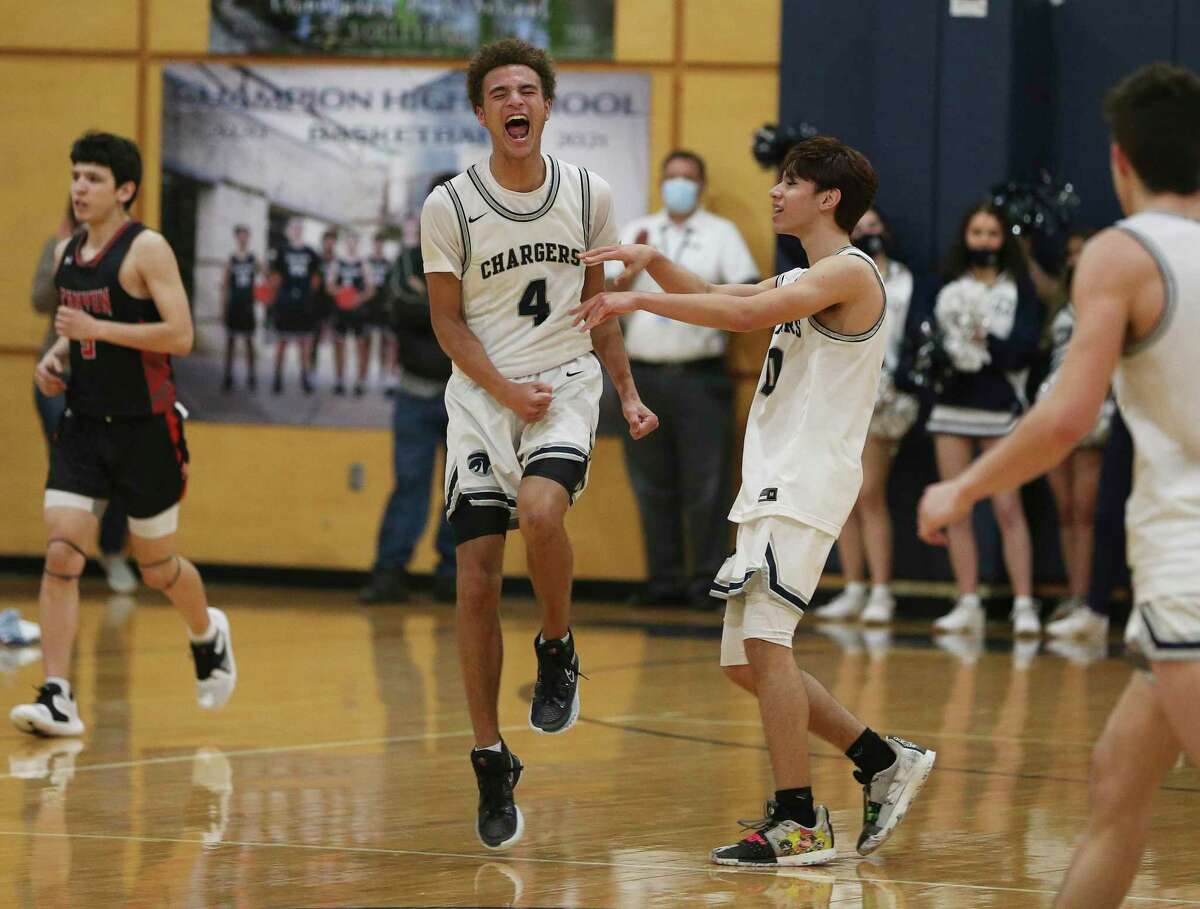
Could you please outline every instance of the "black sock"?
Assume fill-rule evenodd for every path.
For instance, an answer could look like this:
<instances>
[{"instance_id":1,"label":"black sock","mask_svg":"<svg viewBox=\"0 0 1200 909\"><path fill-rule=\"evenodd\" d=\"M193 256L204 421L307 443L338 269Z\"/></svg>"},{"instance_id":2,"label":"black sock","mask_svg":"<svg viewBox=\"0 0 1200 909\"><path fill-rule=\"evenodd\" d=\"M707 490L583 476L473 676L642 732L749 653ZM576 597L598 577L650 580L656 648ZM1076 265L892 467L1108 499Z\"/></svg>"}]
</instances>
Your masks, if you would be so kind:
<instances>
[{"instance_id":1,"label":"black sock","mask_svg":"<svg viewBox=\"0 0 1200 909\"><path fill-rule=\"evenodd\" d=\"M812 828L816 824L815 810L811 786L776 791L775 796L776 805L775 818L779 820L792 820L806 827Z\"/></svg>"},{"instance_id":2,"label":"black sock","mask_svg":"<svg viewBox=\"0 0 1200 909\"><path fill-rule=\"evenodd\" d=\"M882 738L870 728L866 728L860 736L845 753L864 774L871 776L891 766L897 758L895 754Z\"/></svg>"}]
</instances>

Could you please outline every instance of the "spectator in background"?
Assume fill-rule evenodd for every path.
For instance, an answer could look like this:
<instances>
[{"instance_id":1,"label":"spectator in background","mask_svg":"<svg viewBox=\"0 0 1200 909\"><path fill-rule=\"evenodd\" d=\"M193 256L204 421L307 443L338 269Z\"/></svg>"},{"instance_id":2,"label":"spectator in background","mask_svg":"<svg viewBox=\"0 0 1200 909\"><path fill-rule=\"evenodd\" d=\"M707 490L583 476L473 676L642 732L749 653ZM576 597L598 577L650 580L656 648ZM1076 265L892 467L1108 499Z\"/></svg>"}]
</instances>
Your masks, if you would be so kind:
<instances>
[{"instance_id":1,"label":"spectator in background","mask_svg":"<svg viewBox=\"0 0 1200 909\"><path fill-rule=\"evenodd\" d=\"M116 594L131 594L137 589L138 581L125 554L127 539L127 520L123 509L116 502L110 502L101 519L99 539L100 560L110 589ZM58 304L58 294L55 284L55 249L58 243L72 235L79 225L69 200L65 212L55 234L46 241L36 267L32 284L32 303L35 311L50 317L39 358L43 357L56 340L53 320ZM48 397L34 384L34 399L45 437L48 442L57 430L66 409L66 398L62 395Z\"/></svg>"},{"instance_id":2,"label":"spectator in background","mask_svg":"<svg viewBox=\"0 0 1200 909\"><path fill-rule=\"evenodd\" d=\"M387 281L387 294L399 351L399 377L394 399L393 422L394 487L386 507L378 538L377 554L370 581L360 594L361 603L399 602L408 598L407 565L428 521L431 487L437 451L445 449L447 418L444 396L446 383L451 374L451 364L433 332L418 231L413 243L402 246ZM439 558L434 577L434 598L447 602L455 601L456 545L443 509L439 506L436 545ZM456 175L448 172L432 180L430 192Z\"/></svg>"},{"instance_id":3,"label":"spectator in background","mask_svg":"<svg viewBox=\"0 0 1200 909\"><path fill-rule=\"evenodd\" d=\"M646 312L634 312L624 324L625 345L638 389L646 406L665 417L659 431L636 443L626 438L626 463L639 507L649 575L647 586L633 598L636 605L716 605L708 590L730 547L726 515L730 505L733 384L725 365L726 333L665 319ZM691 151L675 150L663 160L661 192L665 209L627 224L620 237L622 243L648 244L710 283L755 283L759 271L735 224L705 211L700 202L707 181L704 161ZM610 286L617 290L660 291L648 274L623 272L617 263L609 270Z\"/></svg>"},{"instance_id":4,"label":"spectator in background","mask_svg":"<svg viewBox=\"0 0 1200 909\"><path fill-rule=\"evenodd\" d=\"M321 281L318 292L313 298L314 314L313 339L309 351L309 371L315 374L317 370L320 343L327 330L333 331L337 311L337 307L334 297L338 280L338 260L336 250L338 238L338 229L330 227L321 234L320 271Z\"/></svg>"},{"instance_id":5,"label":"spectator in background","mask_svg":"<svg viewBox=\"0 0 1200 909\"><path fill-rule=\"evenodd\" d=\"M223 391L230 392L233 387L233 363L237 338L241 338L246 353L247 373L246 384L250 391L256 390L256 354L254 335L256 329L255 306L255 286L262 267L249 247L250 233L248 226L239 223L234 229L236 249L226 264L223 279L223 319L226 330L226 346Z\"/></svg>"},{"instance_id":6,"label":"spectator in background","mask_svg":"<svg viewBox=\"0 0 1200 909\"><path fill-rule=\"evenodd\" d=\"M1091 568L1096 497L1100 474L1103 448L1108 437L1114 406L1110 397L1102 409L1096 426L1069 457L1046 474L1056 503L1063 560L1068 580L1068 596L1059 603L1050 617L1049 631L1083 604L1086 598ZM1052 387L1074 328L1074 314L1070 301L1070 280L1074 266L1091 230L1073 231L1068 240L1064 286L1065 302L1052 319L1051 332L1052 347L1049 372L1038 392L1039 398L1047 394Z\"/></svg>"},{"instance_id":7,"label":"spectator in background","mask_svg":"<svg viewBox=\"0 0 1200 909\"><path fill-rule=\"evenodd\" d=\"M892 526L887 504L887 481L899 442L915 422L920 406L916 397L898 389L895 380L905 339L913 333L909 318L914 286L912 271L889 255L894 245L889 225L876 209L868 209L851 233L851 242L872 257L884 280L887 300L886 329L889 335L875 408L862 456L863 482L858 499L836 542L846 583L843 592L816 611L817 618L835 621L861 620L872 625L891 622L896 603L890 589L892 566ZM872 584L869 595L864 572L864 550Z\"/></svg>"},{"instance_id":8,"label":"spectator in background","mask_svg":"<svg viewBox=\"0 0 1200 909\"><path fill-rule=\"evenodd\" d=\"M934 439L939 474L944 481L966 470L976 455L976 443L986 452L1013 429L1027 407L1024 391L1029 367L1036 358L1045 310L1028 276L1026 257L999 210L989 201L976 205L966 213L945 267L946 282L937 295L934 314L955 372L937 396L926 427ZM1012 618L1016 635L1038 635L1041 622L1032 595L1032 545L1018 489L994 495L992 502L1002 538L1004 559L1014 594ZM953 610L933 623L936 631L949 632L981 632L986 617L978 594L977 549L969 517L948 529L950 560L959 595Z\"/></svg>"}]
</instances>

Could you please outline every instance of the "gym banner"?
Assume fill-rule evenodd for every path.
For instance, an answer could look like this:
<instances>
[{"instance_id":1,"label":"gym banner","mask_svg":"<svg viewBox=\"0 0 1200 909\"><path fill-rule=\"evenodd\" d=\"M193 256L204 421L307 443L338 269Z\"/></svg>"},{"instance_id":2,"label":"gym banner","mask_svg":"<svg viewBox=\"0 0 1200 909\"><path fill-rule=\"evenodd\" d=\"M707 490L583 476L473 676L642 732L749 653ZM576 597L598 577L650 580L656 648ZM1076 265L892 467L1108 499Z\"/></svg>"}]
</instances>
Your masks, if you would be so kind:
<instances>
[{"instance_id":1,"label":"gym banner","mask_svg":"<svg viewBox=\"0 0 1200 909\"><path fill-rule=\"evenodd\" d=\"M424 285L417 258L420 210L433 180L487 158L491 144L467 100L462 72L432 67L227 66L198 63L164 67L162 142L162 226L179 259L196 326L196 350L177 362L180 396L196 420L301 425L387 427L397 387L432 394L418 377L404 371L398 348L414 309L424 305ZM556 100L543 139L543 151L597 173L613 187L618 224L643 214L648 194L650 84L642 73L560 72Z\"/></svg>"},{"instance_id":2,"label":"gym banner","mask_svg":"<svg viewBox=\"0 0 1200 909\"><path fill-rule=\"evenodd\" d=\"M560 59L612 59L614 0L211 0L209 51L222 54L253 53L300 55L406 57L468 57L480 45L512 35L533 43Z\"/></svg>"}]
</instances>

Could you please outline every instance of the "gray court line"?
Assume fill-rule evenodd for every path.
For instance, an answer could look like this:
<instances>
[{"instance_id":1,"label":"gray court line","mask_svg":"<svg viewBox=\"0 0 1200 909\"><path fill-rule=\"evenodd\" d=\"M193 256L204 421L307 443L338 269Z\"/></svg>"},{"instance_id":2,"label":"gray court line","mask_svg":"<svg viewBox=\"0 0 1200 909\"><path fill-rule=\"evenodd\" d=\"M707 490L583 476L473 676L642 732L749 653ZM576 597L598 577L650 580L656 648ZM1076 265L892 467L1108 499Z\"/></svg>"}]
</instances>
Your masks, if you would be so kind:
<instances>
[{"instance_id":1,"label":"gray court line","mask_svg":"<svg viewBox=\"0 0 1200 909\"><path fill-rule=\"evenodd\" d=\"M278 843L224 840L218 843L206 844L201 840L171 837L150 837L129 835L8 831L0 830L0 836L101 840L143 843L166 843L197 846L208 849L225 847L282 849L392 856L402 856L496 862L498 858L492 855L369 847L339 846L299 843ZM746 869L727 866L705 865L701 867L689 866L540 858L505 855L500 862L655 871L711 875L715 872L722 874L774 874L783 869ZM839 876L826 867L804 869L820 879L830 879L834 882L869 884L951 888L983 892L1001 892L1046 895L1054 895L1057 891L1050 890L935 881L919 881L888 878L878 879ZM1126 897L1127 901L1186 906L1200 905L1197 900L1155 897Z\"/></svg>"}]
</instances>

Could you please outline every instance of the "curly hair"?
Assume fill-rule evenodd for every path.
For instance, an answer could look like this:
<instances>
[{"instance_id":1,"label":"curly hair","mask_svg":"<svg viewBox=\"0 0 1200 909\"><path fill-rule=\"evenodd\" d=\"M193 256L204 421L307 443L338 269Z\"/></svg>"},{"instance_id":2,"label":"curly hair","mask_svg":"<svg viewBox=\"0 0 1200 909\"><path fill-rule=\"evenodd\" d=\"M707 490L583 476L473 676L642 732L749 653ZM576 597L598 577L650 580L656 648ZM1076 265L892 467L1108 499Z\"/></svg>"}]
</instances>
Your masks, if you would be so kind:
<instances>
[{"instance_id":1,"label":"curly hair","mask_svg":"<svg viewBox=\"0 0 1200 909\"><path fill-rule=\"evenodd\" d=\"M473 107L483 107L483 83L487 74L497 68L512 65L526 66L534 71L540 79L543 96L547 102L553 102L555 95L556 77L552 58L542 49L516 38L507 38L481 47L471 58L466 71L467 95Z\"/></svg>"}]
</instances>

